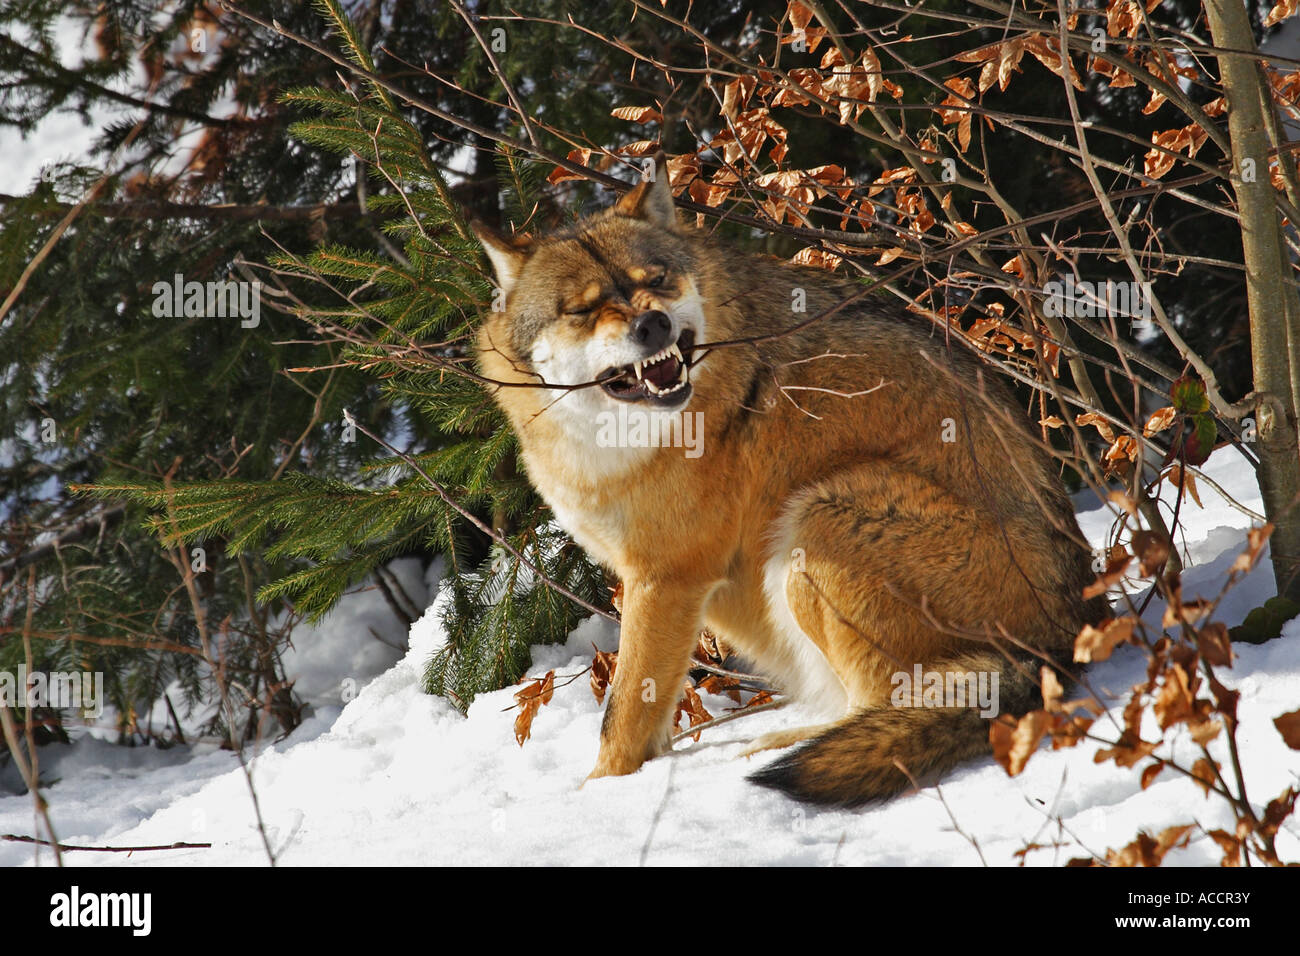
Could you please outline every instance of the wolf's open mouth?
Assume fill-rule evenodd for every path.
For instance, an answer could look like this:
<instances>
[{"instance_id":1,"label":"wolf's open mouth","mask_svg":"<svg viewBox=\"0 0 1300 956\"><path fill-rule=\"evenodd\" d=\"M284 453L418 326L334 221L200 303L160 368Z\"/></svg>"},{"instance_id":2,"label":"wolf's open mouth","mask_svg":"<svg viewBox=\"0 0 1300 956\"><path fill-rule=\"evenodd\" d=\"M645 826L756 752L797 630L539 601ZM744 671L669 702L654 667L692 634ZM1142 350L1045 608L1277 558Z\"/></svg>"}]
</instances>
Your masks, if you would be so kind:
<instances>
[{"instance_id":1,"label":"wolf's open mouth","mask_svg":"<svg viewBox=\"0 0 1300 956\"><path fill-rule=\"evenodd\" d=\"M684 329L676 342L654 355L630 365L606 369L597 378L605 392L613 398L624 401L637 401L649 399L664 404L674 404L686 398L690 391L689 372L692 362L695 333L690 329Z\"/></svg>"}]
</instances>

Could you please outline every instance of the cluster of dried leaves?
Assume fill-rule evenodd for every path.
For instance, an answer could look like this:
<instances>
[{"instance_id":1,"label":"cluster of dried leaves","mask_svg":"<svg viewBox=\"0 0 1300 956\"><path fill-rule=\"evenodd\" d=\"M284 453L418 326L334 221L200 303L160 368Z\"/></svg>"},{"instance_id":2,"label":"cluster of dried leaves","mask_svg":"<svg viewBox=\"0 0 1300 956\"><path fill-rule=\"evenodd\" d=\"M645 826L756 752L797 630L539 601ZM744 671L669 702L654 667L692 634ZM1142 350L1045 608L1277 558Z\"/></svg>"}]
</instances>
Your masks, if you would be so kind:
<instances>
[{"instance_id":1,"label":"cluster of dried leaves","mask_svg":"<svg viewBox=\"0 0 1300 956\"><path fill-rule=\"evenodd\" d=\"M1168 430L1168 447L1160 467L1170 466L1161 476L1189 493L1199 506L1201 502L1192 474L1185 467L1202 465L1214 450L1218 437L1217 423L1211 413L1204 384L1192 376L1185 376L1171 384L1171 397L1174 404L1158 409L1149 416L1142 430L1143 438L1149 438ZM1075 415L1075 425L1093 427L1109 446L1100 458L1104 474L1111 475L1124 472L1138 460L1141 452L1137 439L1132 435L1118 434L1115 427L1107 417L1094 411ZM1038 421L1044 428L1059 429L1065 426L1065 421L1057 415L1048 415Z\"/></svg>"},{"instance_id":2,"label":"cluster of dried leaves","mask_svg":"<svg viewBox=\"0 0 1300 956\"><path fill-rule=\"evenodd\" d=\"M1216 842L1223 851L1222 866L1240 866L1251 860L1281 866L1274 841L1281 824L1293 813L1300 790L1290 786L1257 813L1246 795L1237 742L1239 693L1222 685L1214 669L1231 668L1234 657L1226 626L1208 619L1220 600L1183 599L1179 574L1161 572L1169 555L1169 543L1148 531L1134 532L1129 549L1119 546L1112 550L1109 564L1085 593L1097 595L1120 583L1129 565L1136 560L1142 577L1155 577L1154 586L1166 602L1161 635L1152 641L1136 612L1082 628L1075 641L1074 662L1082 664L1106 660L1121 643L1143 647L1148 655L1147 680L1132 687L1117 738L1095 732L1107 710L1096 695L1067 703L1055 670L1042 666L1040 677L1044 707L1018 718L1003 714L990 727L990 740L997 760L1011 777L1020 774L1045 737L1051 740L1053 750L1076 746L1086 739L1102 744L1093 756L1096 763L1112 762L1125 769L1141 766L1140 786L1145 791L1166 769L1189 778L1208 796L1223 798L1234 811L1234 830L1206 829L1195 823L1171 827L1154 837L1142 831L1126 846L1072 861L1070 865L1155 866L1173 849L1185 847L1197 832ZM1224 592L1255 566L1273 528L1269 525L1249 531L1248 544L1230 570ZM1299 710L1278 717L1273 723L1289 748L1300 750L1300 714ZM1168 746L1181 728L1201 753L1189 768L1172 757ZM1226 735L1230 774L1210 755L1209 744ZM1157 739L1144 738L1141 724L1149 711L1159 731ZM1030 843L1016 854L1022 858L1043 845Z\"/></svg>"},{"instance_id":3,"label":"cluster of dried leaves","mask_svg":"<svg viewBox=\"0 0 1300 956\"><path fill-rule=\"evenodd\" d=\"M700 634L694 657L697 662L709 665L718 672L708 674L696 683L689 678L685 681L674 713L673 728L681 732L683 717L688 721L688 729L701 727L715 719L705 706L700 695L704 693L728 697L738 706L731 711L758 707L775 699L775 692L766 689L755 692L746 691L741 680L742 675L722 671L720 666L729 654L715 636L705 629ZM551 702L556 685L555 674L553 669L541 677L531 679L514 695L518 711L514 724L516 742L521 746L530 738L533 720L543 706ZM617 668L618 652L604 652L595 650L591 665L584 670L564 678L561 687L587 673L591 690L598 704L603 704ZM616 589L614 604L617 611L622 584ZM694 741L699 742L701 731L697 730L691 736ZM743 693L749 693L749 700L743 700Z\"/></svg>"}]
</instances>

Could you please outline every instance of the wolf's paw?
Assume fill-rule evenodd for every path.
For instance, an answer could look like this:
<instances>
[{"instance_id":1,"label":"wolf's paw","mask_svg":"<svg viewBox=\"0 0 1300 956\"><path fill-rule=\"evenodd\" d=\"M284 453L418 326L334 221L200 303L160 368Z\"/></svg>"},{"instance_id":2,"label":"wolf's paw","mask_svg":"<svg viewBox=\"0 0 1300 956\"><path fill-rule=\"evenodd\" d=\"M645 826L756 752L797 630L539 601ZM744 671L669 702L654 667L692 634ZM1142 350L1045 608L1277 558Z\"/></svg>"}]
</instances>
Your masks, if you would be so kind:
<instances>
[{"instance_id":1,"label":"wolf's paw","mask_svg":"<svg viewBox=\"0 0 1300 956\"><path fill-rule=\"evenodd\" d=\"M597 761L595 766L586 779L590 780L602 777L627 775L636 772L640 767L643 761L633 759L629 757L609 756L602 754Z\"/></svg>"}]
</instances>

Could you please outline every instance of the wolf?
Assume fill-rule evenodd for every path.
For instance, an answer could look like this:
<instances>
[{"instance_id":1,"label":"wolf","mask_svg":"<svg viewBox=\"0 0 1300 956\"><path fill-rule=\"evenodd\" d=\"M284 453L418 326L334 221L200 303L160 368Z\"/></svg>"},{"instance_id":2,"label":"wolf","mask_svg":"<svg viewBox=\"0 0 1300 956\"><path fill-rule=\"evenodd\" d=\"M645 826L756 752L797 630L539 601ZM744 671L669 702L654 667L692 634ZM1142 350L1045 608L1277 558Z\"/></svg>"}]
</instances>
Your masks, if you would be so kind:
<instances>
[{"instance_id":1,"label":"wolf","mask_svg":"<svg viewBox=\"0 0 1300 956\"><path fill-rule=\"evenodd\" d=\"M662 154L651 174L607 209L543 237L508 236L475 223L504 299L478 331L478 367L517 434L527 476L572 539L623 582L620 649L591 778L634 773L645 761L669 750L673 714L702 628L707 628L780 689L820 715L818 723L760 737L744 753L799 745L750 778L812 804L849 807L887 798L990 750L988 708L898 690L898 675L938 674L939 684L992 675L1001 713L1021 714L1039 706L1041 660L1069 661L1076 632L1106 615L1102 602L1083 600L1091 559L1055 465L1000 377L921 318L828 272L742 251L679 222ZM615 413L642 416L650 441L600 441ZM689 456L665 433L683 430L692 415L701 454Z\"/></svg>"}]
</instances>

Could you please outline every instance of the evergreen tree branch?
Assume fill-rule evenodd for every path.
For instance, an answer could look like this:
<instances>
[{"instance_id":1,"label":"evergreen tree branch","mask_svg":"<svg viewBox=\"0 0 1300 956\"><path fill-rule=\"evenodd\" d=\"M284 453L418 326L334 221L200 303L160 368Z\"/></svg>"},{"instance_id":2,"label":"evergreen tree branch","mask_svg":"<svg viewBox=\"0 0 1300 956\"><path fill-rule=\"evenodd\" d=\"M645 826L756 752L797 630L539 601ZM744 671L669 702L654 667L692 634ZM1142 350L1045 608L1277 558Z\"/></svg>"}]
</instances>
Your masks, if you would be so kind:
<instances>
[{"instance_id":1,"label":"evergreen tree branch","mask_svg":"<svg viewBox=\"0 0 1300 956\"><path fill-rule=\"evenodd\" d=\"M113 175L111 171L116 159L126 151L142 131L148 117L146 116L135 125L111 157L103 172L86 195L68 211L34 257L27 264L18 280L0 305L0 324L26 287L31 277L50 253L66 231L90 203L94 202ZM149 95L152 95L157 82L150 86Z\"/></svg>"},{"instance_id":2,"label":"evergreen tree branch","mask_svg":"<svg viewBox=\"0 0 1300 956\"><path fill-rule=\"evenodd\" d=\"M289 223L323 221L362 222L370 219L390 219L395 214L387 209L363 210L359 203L322 203L299 205L286 205L225 203L221 204L186 203L153 199L130 201L96 201L85 204L84 215L113 219L147 220L152 219L181 219L214 220L228 222L269 221ZM50 201L43 207L42 212L64 212L75 209L77 204ZM0 203L18 202L28 197L0 193Z\"/></svg>"},{"instance_id":3,"label":"evergreen tree branch","mask_svg":"<svg viewBox=\"0 0 1300 956\"><path fill-rule=\"evenodd\" d=\"M152 99L153 87L146 98L142 99L96 82L80 71L70 70L51 58L29 48L15 40L7 33L0 33L0 44L31 60L49 75L68 85L86 92L121 104L144 109L150 114L161 113L215 127L229 127L243 120L235 118L220 118L164 102L157 102ZM147 114L142 122L148 119Z\"/></svg>"},{"instance_id":4,"label":"evergreen tree branch","mask_svg":"<svg viewBox=\"0 0 1300 956\"><path fill-rule=\"evenodd\" d=\"M504 537L455 500L441 483L437 481L410 456L395 447L354 419L350 412L345 411L345 418L359 431L399 458L426 481L446 504L508 552L513 557L537 576L539 580L553 590L593 613L616 623L620 620L609 612L591 603L552 579L535 563L525 556Z\"/></svg>"}]
</instances>

